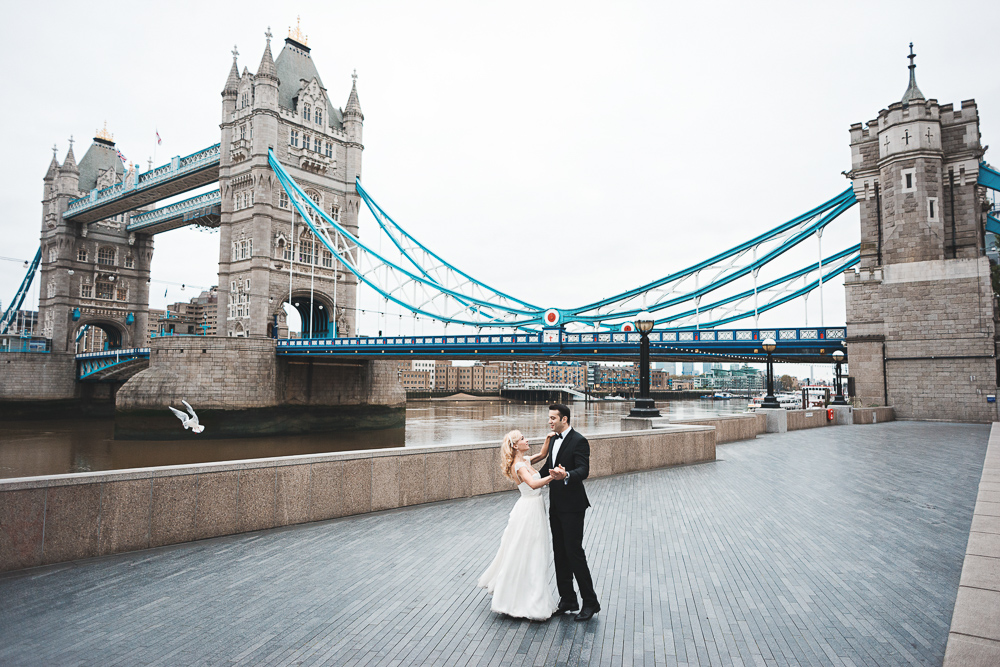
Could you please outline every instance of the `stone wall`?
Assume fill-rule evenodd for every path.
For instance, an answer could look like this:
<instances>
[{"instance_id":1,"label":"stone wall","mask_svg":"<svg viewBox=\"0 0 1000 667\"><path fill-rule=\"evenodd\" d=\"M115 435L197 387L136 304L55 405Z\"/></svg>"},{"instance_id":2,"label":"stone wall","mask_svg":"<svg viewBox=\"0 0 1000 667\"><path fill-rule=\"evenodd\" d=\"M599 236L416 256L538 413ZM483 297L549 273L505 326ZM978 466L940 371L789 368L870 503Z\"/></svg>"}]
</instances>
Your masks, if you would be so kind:
<instances>
[{"instance_id":1,"label":"stone wall","mask_svg":"<svg viewBox=\"0 0 1000 667\"><path fill-rule=\"evenodd\" d=\"M834 423L827 419L827 411L824 407L806 410L787 410L787 430L789 431L829 426Z\"/></svg>"},{"instance_id":2,"label":"stone wall","mask_svg":"<svg viewBox=\"0 0 1000 667\"><path fill-rule=\"evenodd\" d=\"M76 366L73 353L37 353L11 352L0 354L0 401L33 401L71 399L79 396L76 380Z\"/></svg>"},{"instance_id":3,"label":"stone wall","mask_svg":"<svg viewBox=\"0 0 1000 667\"><path fill-rule=\"evenodd\" d=\"M882 407L860 408L854 408L853 415L853 424L871 424L882 423L895 420L895 412L893 406L884 406Z\"/></svg>"},{"instance_id":4,"label":"stone wall","mask_svg":"<svg viewBox=\"0 0 1000 667\"><path fill-rule=\"evenodd\" d=\"M757 436L766 432L766 418L765 414L745 413L743 414L722 415L714 417L671 420L670 424L683 425L702 425L715 427L716 445L744 440L753 439Z\"/></svg>"},{"instance_id":5,"label":"stone wall","mask_svg":"<svg viewBox=\"0 0 1000 667\"><path fill-rule=\"evenodd\" d=\"M5 571L220 536L456 498L513 490L514 484L500 474L498 444L492 442L455 446L374 450L108 472L0 480L0 571ZM709 426L681 426L654 430L591 436L591 477L715 460L715 434Z\"/></svg>"}]
</instances>

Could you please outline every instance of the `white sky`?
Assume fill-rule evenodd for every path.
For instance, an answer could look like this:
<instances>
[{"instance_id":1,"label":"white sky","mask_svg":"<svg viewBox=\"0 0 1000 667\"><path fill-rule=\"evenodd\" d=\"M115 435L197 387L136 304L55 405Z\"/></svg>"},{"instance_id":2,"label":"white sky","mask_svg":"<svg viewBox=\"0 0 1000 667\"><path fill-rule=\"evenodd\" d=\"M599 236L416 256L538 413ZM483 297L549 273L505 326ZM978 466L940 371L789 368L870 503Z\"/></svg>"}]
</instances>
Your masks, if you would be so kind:
<instances>
[{"instance_id":1,"label":"white sky","mask_svg":"<svg viewBox=\"0 0 1000 667\"><path fill-rule=\"evenodd\" d=\"M435 251L489 285L544 307L572 307L648 282L737 244L829 199L849 185L840 172L850 168L848 127L900 99L907 85L907 43L915 42L918 82L925 95L945 103L977 99L984 145L1000 141L1000 80L993 71L1000 2L678 3L507 2L499 3L442 2L282 3L4 3L6 91L0 113L6 158L0 165L0 256L29 259L38 247L42 182L55 142L62 161L72 134L79 160L105 118L121 152L146 166L157 128L165 143L156 150L156 165L219 141L220 93L237 43L241 65L257 71L267 26L275 33L275 57L297 14L333 103L345 104L355 67L365 123L363 179L368 190L395 219ZM185 228L156 237L152 307L194 296L164 282L206 287L217 282L218 236ZM825 255L858 241L857 211L845 213L823 236ZM20 262L0 261L0 300L6 306L24 274ZM826 325L844 322L843 290L839 280L824 291ZM761 317L761 325L801 324L804 306L791 304ZM809 324L820 323L819 298L809 298ZM816 258L811 243L801 262L789 258L783 272ZM361 236L372 241L375 222L365 213ZM363 334L384 326L362 319Z\"/></svg>"}]
</instances>

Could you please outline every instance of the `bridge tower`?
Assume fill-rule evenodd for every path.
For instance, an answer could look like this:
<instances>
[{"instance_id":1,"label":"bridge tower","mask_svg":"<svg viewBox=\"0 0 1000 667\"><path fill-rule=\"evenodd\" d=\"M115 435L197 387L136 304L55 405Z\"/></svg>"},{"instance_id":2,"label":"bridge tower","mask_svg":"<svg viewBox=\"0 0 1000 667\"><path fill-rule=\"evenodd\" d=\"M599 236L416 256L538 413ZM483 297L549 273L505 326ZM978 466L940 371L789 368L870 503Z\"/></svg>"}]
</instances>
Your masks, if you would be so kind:
<instances>
[{"instance_id":1,"label":"bridge tower","mask_svg":"<svg viewBox=\"0 0 1000 667\"><path fill-rule=\"evenodd\" d=\"M924 97L916 83L914 57L911 43L909 84L901 100L890 105L865 125L858 123L849 127L853 167L848 174L860 205L861 229L860 269L845 273L849 360L857 396L864 405L895 405L898 417L992 422L997 416L996 405L987 403L987 395L996 394L997 380L994 311L989 264L984 252L985 193L977 183L979 162L985 150L980 143L979 118L975 100L964 100L959 108Z\"/></svg>"},{"instance_id":2,"label":"bridge tower","mask_svg":"<svg viewBox=\"0 0 1000 667\"><path fill-rule=\"evenodd\" d=\"M92 190L108 187L137 176L137 169L125 171L112 137L106 127L97 134L78 165L74 155L72 143L61 166L54 155L44 179L41 237L42 259L36 279L39 285L39 328L44 336L51 339L53 352L75 352L77 334L85 325L103 332L106 346L112 348L145 345L147 328L149 272L153 249L152 236L131 234L126 231L129 214L123 213L90 224L64 220L62 214L71 200L81 197Z\"/></svg>"},{"instance_id":3,"label":"bridge tower","mask_svg":"<svg viewBox=\"0 0 1000 667\"><path fill-rule=\"evenodd\" d=\"M349 336L355 333L356 278L341 267L309 230L290 203L268 164L269 148L301 186L332 217L356 234L360 200L353 182L361 175L362 117L355 81L343 110L333 105L313 61L305 37L298 26L290 32L276 60L272 58L270 28L266 34L267 43L255 75L237 68L237 51L222 94L220 188L222 196L219 273L219 336L284 336L288 330L283 303L291 302L301 315L303 337Z\"/></svg>"}]
</instances>

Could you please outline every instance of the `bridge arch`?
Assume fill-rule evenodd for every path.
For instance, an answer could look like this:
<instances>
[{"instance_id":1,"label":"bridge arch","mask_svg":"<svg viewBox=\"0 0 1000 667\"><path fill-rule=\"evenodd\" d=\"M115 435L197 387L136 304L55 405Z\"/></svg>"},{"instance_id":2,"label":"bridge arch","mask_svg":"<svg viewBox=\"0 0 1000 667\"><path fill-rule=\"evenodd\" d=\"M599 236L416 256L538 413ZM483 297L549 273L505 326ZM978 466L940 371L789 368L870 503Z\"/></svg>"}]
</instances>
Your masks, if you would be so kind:
<instances>
[{"instance_id":1,"label":"bridge arch","mask_svg":"<svg viewBox=\"0 0 1000 667\"><path fill-rule=\"evenodd\" d=\"M332 338L336 336L336 327L334 321L334 310L333 299L324 293L315 290L311 293L306 288L292 291L291 299L286 298L277 308L272 318L272 326L276 319L279 324L279 332L283 324L300 338ZM293 316L285 318L286 304L295 312ZM294 321L297 314L299 322Z\"/></svg>"},{"instance_id":2,"label":"bridge arch","mask_svg":"<svg viewBox=\"0 0 1000 667\"><path fill-rule=\"evenodd\" d=\"M76 343L76 353L94 351L119 349L134 347L131 332L120 322L109 319L90 317L92 318L83 318L77 322L73 334L73 339ZM83 331L86 326L87 331ZM97 343L95 349L95 339Z\"/></svg>"}]
</instances>

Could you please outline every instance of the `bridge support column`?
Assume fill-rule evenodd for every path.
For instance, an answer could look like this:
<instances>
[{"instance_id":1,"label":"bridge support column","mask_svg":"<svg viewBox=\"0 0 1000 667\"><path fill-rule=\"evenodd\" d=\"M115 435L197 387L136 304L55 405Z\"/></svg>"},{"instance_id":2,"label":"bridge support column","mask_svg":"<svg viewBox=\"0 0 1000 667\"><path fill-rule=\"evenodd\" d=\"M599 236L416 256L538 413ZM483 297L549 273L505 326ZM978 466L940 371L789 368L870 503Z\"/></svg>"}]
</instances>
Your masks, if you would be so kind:
<instances>
[{"instance_id":1,"label":"bridge support column","mask_svg":"<svg viewBox=\"0 0 1000 667\"><path fill-rule=\"evenodd\" d=\"M405 395L396 378L394 364L382 361L334 362L301 358L290 361L276 357L274 338L184 337L156 338L151 343L149 368L135 375L119 390L116 400L116 438L156 440L207 437L241 437L330 431L334 430L402 427L405 421ZM184 430L167 406L179 407L183 398L195 408L206 431L202 437Z\"/></svg>"}]
</instances>

